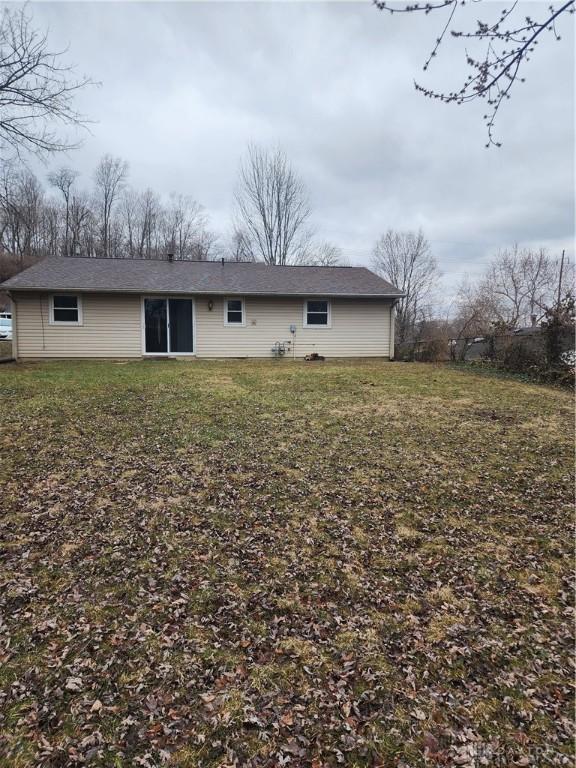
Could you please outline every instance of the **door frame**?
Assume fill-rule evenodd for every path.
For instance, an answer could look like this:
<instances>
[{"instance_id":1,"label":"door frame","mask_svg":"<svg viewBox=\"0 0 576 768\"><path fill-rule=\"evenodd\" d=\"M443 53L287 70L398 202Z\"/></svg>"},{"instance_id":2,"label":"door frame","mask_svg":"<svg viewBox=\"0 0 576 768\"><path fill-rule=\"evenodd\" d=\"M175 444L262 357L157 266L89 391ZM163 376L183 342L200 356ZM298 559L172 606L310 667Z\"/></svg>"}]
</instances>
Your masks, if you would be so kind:
<instances>
[{"instance_id":1,"label":"door frame","mask_svg":"<svg viewBox=\"0 0 576 768\"><path fill-rule=\"evenodd\" d=\"M154 295L141 295L141 345L143 357L189 357L196 356L196 324L195 301L193 297L188 295L160 294ZM157 300L162 299L167 301L167 343L170 344L169 325L169 299L185 299L192 301L192 332L193 352L146 352L145 305L145 299Z\"/></svg>"}]
</instances>

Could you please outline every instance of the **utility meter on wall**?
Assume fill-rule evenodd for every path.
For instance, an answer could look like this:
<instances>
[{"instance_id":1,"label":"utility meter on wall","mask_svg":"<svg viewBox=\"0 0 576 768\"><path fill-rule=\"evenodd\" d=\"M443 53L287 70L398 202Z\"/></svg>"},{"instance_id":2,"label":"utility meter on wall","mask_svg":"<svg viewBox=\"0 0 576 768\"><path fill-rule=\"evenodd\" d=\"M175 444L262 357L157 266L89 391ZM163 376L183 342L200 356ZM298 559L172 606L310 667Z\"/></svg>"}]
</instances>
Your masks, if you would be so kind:
<instances>
[{"instance_id":1,"label":"utility meter on wall","mask_svg":"<svg viewBox=\"0 0 576 768\"><path fill-rule=\"evenodd\" d=\"M289 329L291 334L295 334L296 332L296 325L294 324L290 324Z\"/></svg>"}]
</instances>

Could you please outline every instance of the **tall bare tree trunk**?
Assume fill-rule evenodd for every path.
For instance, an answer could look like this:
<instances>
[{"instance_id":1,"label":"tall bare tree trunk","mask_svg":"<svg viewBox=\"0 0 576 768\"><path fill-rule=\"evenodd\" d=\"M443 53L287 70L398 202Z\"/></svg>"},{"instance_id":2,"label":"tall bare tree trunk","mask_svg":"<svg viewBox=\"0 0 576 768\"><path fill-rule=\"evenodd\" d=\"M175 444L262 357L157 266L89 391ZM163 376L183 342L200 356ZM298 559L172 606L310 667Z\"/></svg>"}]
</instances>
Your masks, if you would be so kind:
<instances>
[{"instance_id":1,"label":"tall bare tree trunk","mask_svg":"<svg viewBox=\"0 0 576 768\"><path fill-rule=\"evenodd\" d=\"M303 184L291 168L284 152L279 149L271 153L254 145L249 145L247 158L241 165L238 185L235 193L236 211L236 229L244 233L245 242L253 256L261 258L268 264L279 265L302 262L306 257L311 238L311 232L307 227L310 211L307 195Z\"/></svg>"},{"instance_id":2,"label":"tall bare tree trunk","mask_svg":"<svg viewBox=\"0 0 576 768\"><path fill-rule=\"evenodd\" d=\"M105 155L100 162L95 172L94 179L98 194L102 219L101 249L103 257L110 257L110 241L111 217L114 205L125 184L128 173L128 164L119 158L115 158L110 155Z\"/></svg>"}]
</instances>

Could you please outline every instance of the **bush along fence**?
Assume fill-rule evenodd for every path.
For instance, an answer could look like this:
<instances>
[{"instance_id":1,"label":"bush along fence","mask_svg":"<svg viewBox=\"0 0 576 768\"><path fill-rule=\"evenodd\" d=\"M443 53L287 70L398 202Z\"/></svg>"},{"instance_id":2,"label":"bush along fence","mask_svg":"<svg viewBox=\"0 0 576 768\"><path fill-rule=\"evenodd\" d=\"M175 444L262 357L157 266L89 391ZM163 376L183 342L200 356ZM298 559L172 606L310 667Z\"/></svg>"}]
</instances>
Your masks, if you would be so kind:
<instances>
[{"instance_id":1,"label":"bush along fence","mask_svg":"<svg viewBox=\"0 0 576 768\"><path fill-rule=\"evenodd\" d=\"M425 362L455 362L489 366L514 373L527 374L541 381L555 382L571 387L574 383L574 372L576 361L574 326L551 323L540 327L521 330L515 333L495 334L473 337L424 339L398 345L395 358L402 360Z\"/></svg>"}]
</instances>

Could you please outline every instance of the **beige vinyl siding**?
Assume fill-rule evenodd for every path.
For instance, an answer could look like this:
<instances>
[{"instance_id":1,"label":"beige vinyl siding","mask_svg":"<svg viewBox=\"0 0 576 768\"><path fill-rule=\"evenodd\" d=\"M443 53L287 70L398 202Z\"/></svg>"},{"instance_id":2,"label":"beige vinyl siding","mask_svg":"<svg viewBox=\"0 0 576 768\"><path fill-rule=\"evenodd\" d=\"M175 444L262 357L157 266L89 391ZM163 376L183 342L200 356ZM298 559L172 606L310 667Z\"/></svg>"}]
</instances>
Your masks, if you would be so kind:
<instances>
[{"instance_id":1,"label":"beige vinyl siding","mask_svg":"<svg viewBox=\"0 0 576 768\"><path fill-rule=\"evenodd\" d=\"M17 310L17 346L19 359L34 358L88 358L93 357L107 358L141 357L141 304L139 295L82 294L83 325L79 326L51 325L49 321L49 294L30 293L26 294L14 294Z\"/></svg>"},{"instance_id":2,"label":"beige vinyl siding","mask_svg":"<svg viewBox=\"0 0 576 768\"><path fill-rule=\"evenodd\" d=\"M276 341L282 342L292 339L289 328L292 323L296 325L295 347L297 359L314 352L330 357L367 357L371 356L388 357L390 353L390 340L391 302L380 299L331 299L331 328L304 328L304 298L266 298L245 296L245 302L245 325L241 327L224 326L223 298L212 296L213 310L208 309L209 297L196 297L196 331L197 353L199 357L271 357L271 348Z\"/></svg>"},{"instance_id":3,"label":"beige vinyl siding","mask_svg":"<svg viewBox=\"0 0 576 768\"><path fill-rule=\"evenodd\" d=\"M245 323L240 328L224 324L224 297L196 295L194 299L196 354L200 357L272 357L271 349L275 342L291 341L290 324L296 324L295 351L297 359L315 351L327 357L390 357L391 302L381 299L331 299L331 328L304 328L304 298L244 297ZM51 358L113 358L140 357L142 353L142 296L134 294L82 294L82 326L51 325L49 321L49 293L15 293L17 319L16 324L18 359ZM211 311L208 307L210 299L214 303Z\"/></svg>"}]
</instances>

